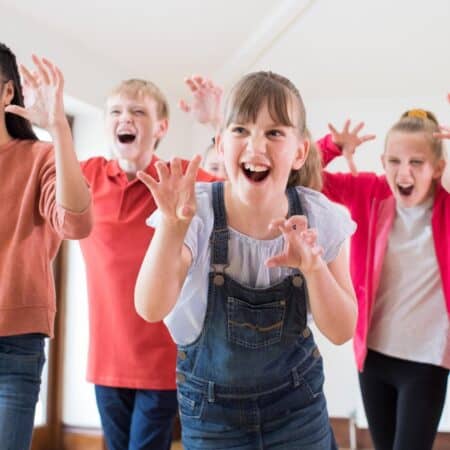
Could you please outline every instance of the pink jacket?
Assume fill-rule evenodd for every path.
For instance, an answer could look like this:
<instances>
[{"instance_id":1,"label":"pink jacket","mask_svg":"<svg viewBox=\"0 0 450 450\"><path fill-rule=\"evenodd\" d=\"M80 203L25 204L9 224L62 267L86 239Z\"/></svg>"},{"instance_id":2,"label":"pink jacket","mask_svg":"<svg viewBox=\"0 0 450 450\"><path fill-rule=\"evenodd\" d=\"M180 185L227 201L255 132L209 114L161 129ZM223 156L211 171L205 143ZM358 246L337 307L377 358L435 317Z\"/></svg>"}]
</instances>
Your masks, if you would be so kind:
<instances>
[{"instance_id":1,"label":"pink jacket","mask_svg":"<svg viewBox=\"0 0 450 450\"><path fill-rule=\"evenodd\" d=\"M349 210L353 219L358 225L355 233L352 237L352 243L350 253L350 268L353 282L358 301L358 319L353 342L357 366L362 371L367 351L367 337L373 308L379 283L383 260L387 245L389 235L395 215L395 200L384 176L378 176L372 173L360 173L356 176L345 173L332 173L324 172L324 187L323 191L331 200L346 206ZM443 289L447 310L450 315L450 194L439 185L436 191L432 215L432 226L436 255L441 275ZM322 152L324 167L337 156L341 156L341 151L332 141L331 136L329 135L317 142Z\"/></svg>"}]
</instances>

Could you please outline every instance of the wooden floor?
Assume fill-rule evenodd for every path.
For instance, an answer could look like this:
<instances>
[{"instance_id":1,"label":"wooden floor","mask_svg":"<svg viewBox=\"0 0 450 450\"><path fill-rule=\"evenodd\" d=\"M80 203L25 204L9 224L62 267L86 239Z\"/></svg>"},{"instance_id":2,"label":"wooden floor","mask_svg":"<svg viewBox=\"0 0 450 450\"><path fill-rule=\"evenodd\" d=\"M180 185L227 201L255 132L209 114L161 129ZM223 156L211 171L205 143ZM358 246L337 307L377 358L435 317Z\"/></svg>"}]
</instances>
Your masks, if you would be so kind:
<instances>
[{"instance_id":1,"label":"wooden floor","mask_svg":"<svg viewBox=\"0 0 450 450\"><path fill-rule=\"evenodd\" d=\"M171 450L183 450L183 448L180 442L173 442L171 448Z\"/></svg>"}]
</instances>

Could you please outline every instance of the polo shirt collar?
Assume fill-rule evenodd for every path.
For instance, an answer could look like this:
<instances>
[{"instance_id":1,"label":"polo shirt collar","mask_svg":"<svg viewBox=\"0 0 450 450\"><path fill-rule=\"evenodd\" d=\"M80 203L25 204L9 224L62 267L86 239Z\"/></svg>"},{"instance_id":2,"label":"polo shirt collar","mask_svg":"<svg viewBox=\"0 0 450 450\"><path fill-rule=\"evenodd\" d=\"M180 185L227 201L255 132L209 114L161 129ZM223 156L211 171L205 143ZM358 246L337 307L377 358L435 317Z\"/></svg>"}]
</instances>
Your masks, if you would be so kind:
<instances>
[{"instance_id":1,"label":"polo shirt collar","mask_svg":"<svg viewBox=\"0 0 450 450\"><path fill-rule=\"evenodd\" d=\"M121 176L121 174L125 175L125 173L118 163L117 159L113 159L108 161L107 168L107 175L110 177L116 177ZM154 166L159 159L154 153L152 159L149 164L144 170L144 171L152 176L152 177L157 178L157 174L156 170Z\"/></svg>"}]
</instances>

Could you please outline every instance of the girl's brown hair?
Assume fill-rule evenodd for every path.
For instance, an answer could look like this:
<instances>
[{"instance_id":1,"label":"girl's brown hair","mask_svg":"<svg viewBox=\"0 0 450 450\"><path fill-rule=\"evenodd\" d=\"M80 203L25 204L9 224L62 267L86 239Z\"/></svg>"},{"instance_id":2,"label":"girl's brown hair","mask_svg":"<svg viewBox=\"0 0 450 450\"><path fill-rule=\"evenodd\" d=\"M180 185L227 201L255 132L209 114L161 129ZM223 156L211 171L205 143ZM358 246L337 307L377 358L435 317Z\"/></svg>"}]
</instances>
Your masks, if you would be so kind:
<instances>
[{"instance_id":1,"label":"girl's brown hair","mask_svg":"<svg viewBox=\"0 0 450 450\"><path fill-rule=\"evenodd\" d=\"M439 132L439 123L435 115L429 111L421 109L413 109L407 111L401 115L400 119L391 127L387 134L385 142L385 147L391 133L396 131L410 133L415 133L422 132L429 143L433 153L437 160L440 160L444 158L443 144L442 140L434 136L434 132Z\"/></svg>"},{"instance_id":2,"label":"girl's brown hair","mask_svg":"<svg viewBox=\"0 0 450 450\"><path fill-rule=\"evenodd\" d=\"M298 90L292 82L283 76L272 72L261 71L247 74L233 87L226 105L224 117L224 127L228 127L232 122L243 123L254 123L262 106L266 103L270 114L273 120L282 125L296 128L300 136L309 139L310 135L306 127L306 113L302 98ZM320 191L322 186L321 165L321 157L312 142L305 162L299 170L292 170L288 180L287 186L302 185ZM293 124L290 114L292 110L296 112L297 121Z\"/></svg>"}]
</instances>

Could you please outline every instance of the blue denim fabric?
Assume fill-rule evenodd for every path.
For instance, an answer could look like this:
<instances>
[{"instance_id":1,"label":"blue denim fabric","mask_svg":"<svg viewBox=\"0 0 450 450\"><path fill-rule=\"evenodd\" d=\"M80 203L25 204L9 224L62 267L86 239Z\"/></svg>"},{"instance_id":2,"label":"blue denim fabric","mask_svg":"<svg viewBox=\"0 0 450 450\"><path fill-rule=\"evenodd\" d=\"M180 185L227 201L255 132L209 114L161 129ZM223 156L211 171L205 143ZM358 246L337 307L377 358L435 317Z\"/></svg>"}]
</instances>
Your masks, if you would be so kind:
<instances>
[{"instance_id":1,"label":"blue denim fabric","mask_svg":"<svg viewBox=\"0 0 450 450\"><path fill-rule=\"evenodd\" d=\"M169 450L171 446L173 425L177 409L177 398L175 390L148 390L119 388L96 385L95 392L105 438L108 450Z\"/></svg>"},{"instance_id":2,"label":"blue denim fabric","mask_svg":"<svg viewBox=\"0 0 450 450\"><path fill-rule=\"evenodd\" d=\"M324 379L321 357L307 323L306 299L307 291L303 276L298 273L267 289L256 289L241 285L226 275L223 270L228 261L228 231L223 200L223 185L217 182L213 187L214 227L211 237L211 271L209 277L208 305L202 333L194 343L178 347L177 368L177 383L183 445L185 450L204 449L219 449L250 450L267 449L332 450L337 449L331 429L322 388ZM288 193L290 215L302 213L301 202L293 188Z\"/></svg>"},{"instance_id":3,"label":"blue denim fabric","mask_svg":"<svg viewBox=\"0 0 450 450\"><path fill-rule=\"evenodd\" d=\"M44 336L39 334L26 334L14 336L0 337L0 449L5 450L27 450L30 446L34 421L35 408L38 398L40 388L42 369L45 361L44 346Z\"/></svg>"}]
</instances>

